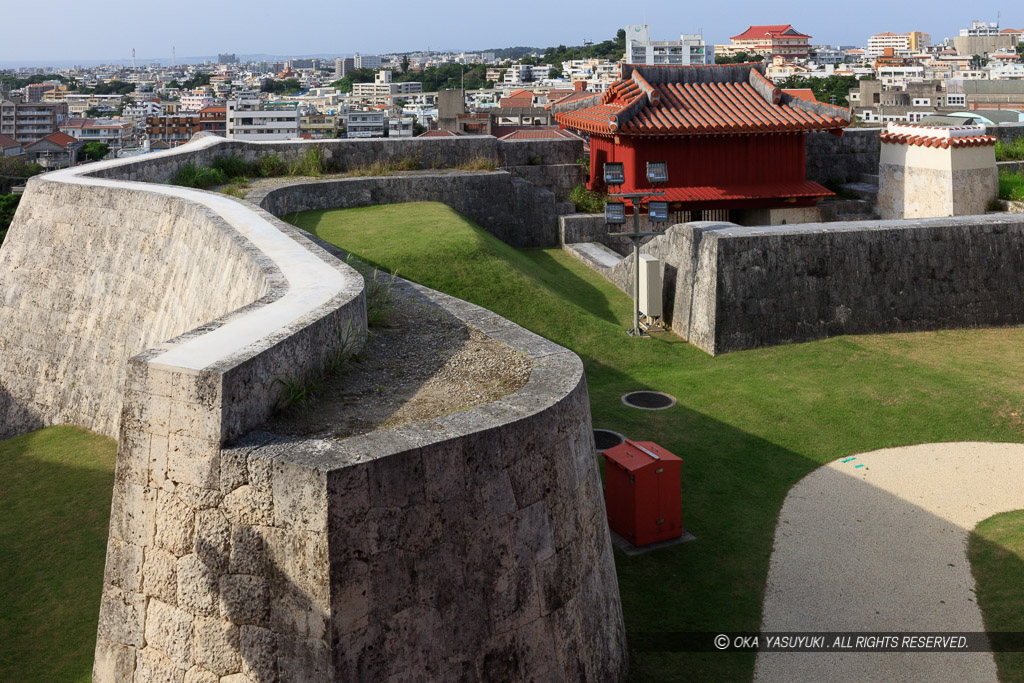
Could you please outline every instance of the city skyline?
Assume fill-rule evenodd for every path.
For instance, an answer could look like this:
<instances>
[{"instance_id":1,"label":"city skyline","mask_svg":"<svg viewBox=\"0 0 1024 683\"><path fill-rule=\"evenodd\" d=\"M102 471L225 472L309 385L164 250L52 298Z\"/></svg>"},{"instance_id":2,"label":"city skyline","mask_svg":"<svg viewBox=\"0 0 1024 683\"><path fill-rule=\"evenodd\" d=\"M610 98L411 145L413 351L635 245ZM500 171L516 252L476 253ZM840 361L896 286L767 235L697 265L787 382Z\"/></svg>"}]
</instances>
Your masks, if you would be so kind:
<instances>
[{"instance_id":1,"label":"city skyline","mask_svg":"<svg viewBox=\"0 0 1024 683\"><path fill-rule=\"evenodd\" d=\"M229 52L240 54L272 54L278 57L361 53L370 54L431 50L474 51L523 45L540 48L557 45L580 45L586 40L597 42L613 37L618 29L631 24L649 24L653 40L672 40L678 33L702 31L708 44L724 43L750 25L788 23L813 37L813 44L862 45L874 32L919 30L930 33L934 42L954 36L974 19L996 22L999 6L992 2L972 6L970 16L950 2L923 15L916 9L873 0L860 4L840 22L821 11L821 3L800 0L779 8L741 1L728 15L715 6L706 5L685 9L650 2L624 10L620 3L594 0L582 14L574 7L545 6L542 22L534 12L488 12L485 17L463 15L461 9L478 11L479 4L464 2L447 3L443 9L422 3L394 3L388 17L381 19L375 5L344 7L322 3L296 17L278 17L280 6L261 0L248 3L243 17L236 6L214 5L186 22L168 21L165 7L143 6L133 9L132 25L140 30L108 31L109 19L80 16L82 5L60 0L49 6L59 15L65 9L73 21L51 23L42 41L36 31L8 34L0 51L0 65L42 66L83 62L130 63L134 47L137 61L170 63L173 47L179 62ZM37 10L21 3L4 9L5 24L27 25L37 20ZM1024 16L1002 16L1001 26L1020 29Z\"/></svg>"}]
</instances>

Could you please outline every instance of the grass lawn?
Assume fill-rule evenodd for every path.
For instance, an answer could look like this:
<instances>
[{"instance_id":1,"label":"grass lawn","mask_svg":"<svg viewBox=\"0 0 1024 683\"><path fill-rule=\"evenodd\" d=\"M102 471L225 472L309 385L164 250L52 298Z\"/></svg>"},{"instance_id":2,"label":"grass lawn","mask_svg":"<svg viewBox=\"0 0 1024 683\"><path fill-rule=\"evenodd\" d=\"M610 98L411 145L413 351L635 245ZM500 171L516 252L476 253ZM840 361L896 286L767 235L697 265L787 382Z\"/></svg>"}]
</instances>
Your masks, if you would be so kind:
<instances>
[{"instance_id":1,"label":"grass lawn","mask_svg":"<svg viewBox=\"0 0 1024 683\"><path fill-rule=\"evenodd\" d=\"M585 363L595 427L614 429L632 438L654 440L683 458L683 523L699 540L640 557L616 556L627 629L631 632L757 630L777 514L790 487L818 465L848 454L886 447L941 441L1024 441L1024 328L847 337L712 357L667 333L648 340L630 340L623 332L631 323L631 301L616 288L559 249L517 251L492 238L443 205L419 203L299 214L291 218L297 225L381 268L485 307L577 352ZM638 681L749 680L755 663L753 654L643 652L631 651L631 676ZM665 391L678 398L677 406L659 413L623 407L621 394L638 388Z\"/></svg>"},{"instance_id":2,"label":"grass lawn","mask_svg":"<svg viewBox=\"0 0 1024 683\"><path fill-rule=\"evenodd\" d=\"M971 534L969 542L969 554L973 574L978 584L977 598L984 615L986 630L994 632L1024 632L1024 515L1024 510L994 516L981 522ZM1024 683L1024 653L1014 652L995 653L1000 679L1003 683Z\"/></svg>"},{"instance_id":3,"label":"grass lawn","mask_svg":"<svg viewBox=\"0 0 1024 683\"><path fill-rule=\"evenodd\" d=\"M0 681L90 681L101 592L116 448L113 440L72 427L53 427L0 442Z\"/></svg>"}]
</instances>

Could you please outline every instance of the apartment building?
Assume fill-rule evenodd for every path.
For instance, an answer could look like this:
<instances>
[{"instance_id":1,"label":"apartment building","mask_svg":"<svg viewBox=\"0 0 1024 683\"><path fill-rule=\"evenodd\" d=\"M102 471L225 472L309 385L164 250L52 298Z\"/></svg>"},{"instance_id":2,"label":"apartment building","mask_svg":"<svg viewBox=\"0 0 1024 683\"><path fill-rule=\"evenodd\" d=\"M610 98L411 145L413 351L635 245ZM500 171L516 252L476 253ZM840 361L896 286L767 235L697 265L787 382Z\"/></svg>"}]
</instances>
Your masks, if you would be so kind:
<instances>
[{"instance_id":1,"label":"apartment building","mask_svg":"<svg viewBox=\"0 0 1024 683\"><path fill-rule=\"evenodd\" d=\"M196 134L201 131L200 115L196 113L147 117L146 124L146 131L151 144L158 141L165 142L170 148L186 143Z\"/></svg>"},{"instance_id":2,"label":"apartment building","mask_svg":"<svg viewBox=\"0 0 1024 683\"><path fill-rule=\"evenodd\" d=\"M352 97L358 100L371 105L391 105L399 100L408 99L403 95L410 95L422 92L422 84L415 81L396 83L392 81L392 73L389 69L376 72L373 83L359 83L353 84Z\"/></svg>"},{"instance_id":3,"label":"apartment building","mask_svg":"<svg viewBox=\"0 0 1024 683\"><path fill-rule=\"evenodd\" d=\"M65 96L64 101L67 106L69 116L74 116L83 117L88 110L93 109L113 111L118 109L121 105L123 96L115 94L106 95L88 94L69 94Z\"/></svg>"},{"instance_id":4,"label":"apartment building","mask_svg":"<svg viewBox=\"0 0 1024 683\"><path fill-rule=\"evenodd\" d=\"M626 36L625 58L628 63L651 65L705 65L714 63L714 48L706 45L701 33L689 34L681 33L679 41L651 41L649 33L649 25L630 25L625 28Z\"/></svg>"},{"instance_id":5,"label":"apartment building","mask_svg":"<svg viewBox=\"0 0 1024 683\"><path fill-rule=\"evenodd\" d=\"M931 45L931 39L929 34L917 31L904 34L886 32L873 35L868 39L868 55L872 57L878 57L886 54L886 49L891 49L895 55L904 56L918 52Z\"/></svg>"},{"instance_id":6,"label":"apartment building","mask_svg":"<svg viewBox=\"0 0 1024 683\"><path fill-rule=\"evenodd\" d=\"M295 103L262 104L254 93L241 93L239 97L228 101L226 107L226 135L228 139L264 141L295 139L299 138L299 114Z\"/></svg>"},{"instance_id":7,"label":"apartment building","mask_svg":"<svg viewBox=\"0 0 1024 683\"><path fill-rule=\"evenodd\" d=\"M181 105L181 111L188 112L198 112L205 108L215 104L215 99L212 94L212 90L208 91L198 91L182 95L180 99Z\"/></svg>"},{"instance_id":8,"label":"apartment building","mask_svg":"<svg viewBox=\"0 0 1024 683\"><path fill-rule=\"evenodd\" d=\"M347 138L362 138L385 137L388 127L386 113L379 111L362 111L358 112L350 112L346 118Z\"/></svg>"},{"instance_id":9,"label":"apartment building","mask_svg":"<svg viewBox=\"0 0 1024 683\"><path fill-rule=\"evenodd\" d=\"M226 137L226 106L209 106L199 111L200 132L209 132L222 137Z\"/></svg>"},{"instance_id":10,"label":"apartment building","mask_svg":"<svg viewBox=\"0 0 1024 683\"><path fill-rule=\"evenodd\" d=\"M552 67L548 64L533 65L516 63L509 66L504 74L503 81L503 85L513 85L532 82L536 82L547 79Z\"/></svg>"},{"instance_id":11,"label":"apartment building","mask_svg":"<svg viewBox=\"0 0 1024 683\"><path fill-rule=\"evenodd\" d=\"M106 144L115 151L135 143L135 122L129 120L99 119L72 117L58 127L60 131L82 142L96 142Z\"/></svg>"},{"instance_id":12,"label":"apartment building","mask_svg":"<svg viewBox=\"0 0 1024 683\"><path fill-rule=\"evenodd\" d=\"M974 20L969 28L960 29L959 35L953 38L953 45L959 55L976 55L986 56L991 53L1011 49L1015 49L1020 39L1020 32L1013 29L1001 30L997 22L988 23Z\"/></svg>"},{"instance_id":13,"label":"apartment building","mask_svg":"<svg viewBox=\"0 0 1024 683\"><path fill-rule=\"evenodd\" d=\"M729 53L734 54L741 51L750 54L759 54L768 59L775 56L781 56L787 59L800 58L807 58L809 54L809 42L812 36L800 33L791 24L778 25L749 26L747 30L736 36L731 37L732 44L724 49ZM720 46L715 46L716 52Z\"/></svg>"},{"instance_id":14,"label":"apartment building","mask_svg":"<svg viewBox=\"0 0 1024 683\"><path fill-rule=\"evenodd\" d=\"M361 55L357 52L355 52L353 58L354 69L380 69L384 62L380 56L372 55Z\"/></svg>"},{"instance_id":15,"label":"apartment building","mask_svg":"<svg viewBox=\"0 0 1024 683\"><path fill-rule=\"evenodd\" d=\"M353 58L337 58L335 61L335 79L341 79L355 68L355 63Z\"/></svg>"},{"instance_id":16,"label":"apartment building","mask_svg":"<svg viewBox=\"0 0 1024 683\"><path fill-rule=\"evenodd\" d=\"M27 144L58 131L59 127L68 117L68 106L65 102L53 103L38 102L34 103L20 102L16 103L9 100L0 100L0 134L8 136L23 144Z\"/></svg>"},{"instance_id":17,"label":"apartment building","mask_svg":"<svg viewBox=\"0 0 1024 683\"><path fill-rule=\"evenodd\" d=\"M331 139L336 137L342 127L344 116L332 114L311 113L300 115L299 134L304 139Z\"/></svg>"}]
</instances>

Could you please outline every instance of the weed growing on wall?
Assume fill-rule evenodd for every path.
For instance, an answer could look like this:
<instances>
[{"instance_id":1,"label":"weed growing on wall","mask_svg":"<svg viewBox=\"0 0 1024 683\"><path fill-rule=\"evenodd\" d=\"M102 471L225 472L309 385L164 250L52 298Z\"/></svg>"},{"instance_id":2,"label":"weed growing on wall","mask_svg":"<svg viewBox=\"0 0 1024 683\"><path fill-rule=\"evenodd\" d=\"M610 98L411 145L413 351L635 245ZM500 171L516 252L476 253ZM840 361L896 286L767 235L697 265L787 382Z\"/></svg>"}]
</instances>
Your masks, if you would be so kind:
<instances>
[{"instance_id":1,"label":"weed growing on wall","mask_svg":"<svg viewBox=\"0 0 1024 683\"><path fill-rule=\"evenodd\" d=\"M323 390L328 379L345 371L354 357L362 341L362 336L352 319L344 327L340 322L336 327L337 341L334 350L326 356L320 369L306 378L276 378L274 382L282 387L276 405L278 412L285 412L305 409L315 402Z\"/></svg>"},{"instance_id":2,"label":"weed growing on wall","mask_svg":"<svg viewBox=\"0 0 1024 683\"><path fill-rule=\"evenodd\" d=\"M581 184L573 188L568 197L568 200L574 203L577 211L587 213L604 213L607 196L602 193L588 190Z\"/></svg>"},{"instance_id":3,"label":"weed growing on wall","mask_svg":"<svg viewBox=\"0 0 1024 683\"><path fill-rule=\"evenodd\" d=\"M1024 137L1018 137L1008 144L1001 141L997 141L995 147L995 155L997 161L1017 161L1024 160Z\"/></svg>"}]
</instances>

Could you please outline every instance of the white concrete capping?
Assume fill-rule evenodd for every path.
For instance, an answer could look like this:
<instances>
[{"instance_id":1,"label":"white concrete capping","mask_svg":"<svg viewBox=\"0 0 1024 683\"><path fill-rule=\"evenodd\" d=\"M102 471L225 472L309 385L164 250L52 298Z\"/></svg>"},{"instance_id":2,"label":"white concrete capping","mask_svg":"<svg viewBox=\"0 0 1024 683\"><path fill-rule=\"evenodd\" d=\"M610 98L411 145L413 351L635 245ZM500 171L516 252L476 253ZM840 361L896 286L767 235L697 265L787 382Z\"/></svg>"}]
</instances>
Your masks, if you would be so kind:
<instances>
[{"instance_id":1,"label":"white concrete capping","mask_svg":"<svg viewBox=\"0 0 1024 683\"><path fill-rule=\"evenodd\" d=\"M208 332L173 343L159 345L164 351L148 360L153 364L173 367L195 372L214 365L269 337L346 292L358 296L364 286L362 277L353 269L343 264L331 265L284 233L250 206L224 195L175 186L91 177L96 173L158 158L183 156L228 142L222 138L210 136L192 141L177 148L130 159L111 160L53 172L41 177L43 181L89 186L127 189L172 197L198 204L212 211L274 264L289 285L284 296L241 315Z\"/></svg>"},{"instance_id":2,"label":"white concrete capping","mask_svg":"<svg viewBox=\"0 0 1024 683\"><path fill-rule=\"evenodd\" d=\"M890 123L884 132L897 135L904 135L939 139L983 136L987 135L985 126L974 125L951 127L925 126L918 126Z\"/></svg>"}]
</instances>

